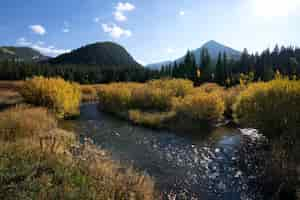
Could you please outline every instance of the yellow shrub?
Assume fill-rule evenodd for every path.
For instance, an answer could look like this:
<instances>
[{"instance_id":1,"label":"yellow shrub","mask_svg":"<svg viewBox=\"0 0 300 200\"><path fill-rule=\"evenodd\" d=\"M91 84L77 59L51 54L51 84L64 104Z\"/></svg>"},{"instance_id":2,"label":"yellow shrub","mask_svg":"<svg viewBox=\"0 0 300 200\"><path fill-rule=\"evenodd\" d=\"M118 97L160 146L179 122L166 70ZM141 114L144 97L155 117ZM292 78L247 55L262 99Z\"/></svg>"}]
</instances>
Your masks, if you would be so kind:
<instances>
[{"instance_id":1,"label":"yellow shrub","mask_svg":"<svg viewBox=\"0 0 300 200\"><path fill-rule=\"evenodd\" d=\"M80 88L81 86L82 100L84 102L94 101L97 100L98 96L97 95L97 91L96 86L90 85L81 85Z\"/></svg>"},{"instance_id":2,"label":"yellow shrub","mask_svg":"<svg viewBox=\"0 0 300 200\"><path fill-rule=\"evenodd\" d=\"M224 102L220 96L214 93L208 93L202 92L194 95L189 95L183 98L174 98L173 100L173 104L174 108L179 116L182 115L187 117L191 119L198 120L212 121L221 119L223 117L224 109L225 109Z\"/></svg>"},{"instance_id":3,"label":"yellow shrub","mask_svg":"<svg viewBox=\"0 0 300 200\"><path fill-rule=\"evenodd\" d=\"M290 130L295 130L299 128L300 120L300 81L292 81L286 80L280 79L282 80L274 80L270 82L264 83L258 83L250 84L246 90L240 94L236 104L234 106L234 116L236 121L241 124L250 127L257 128L261 130L265 133L269 135L278 135L285 131Z\"/></svg>"},{"instance_id":4,"label":"yellow shrub","mask_svg":"<svg viewBox=\"0 0 300 200\"><path fill-rule=\"evenodd\" d=\"M172 97L182 97L189 93L193 88L193 84L191 81L182 79L163 79L161 80L156 80L150 81L143 85L143 87L140 87L132 91L132 96L133 102L136 108L160 110L170 110L172 103Z\"/></svg>"},{"instance_id":5,"label":"yellow shrub","mask_svg":"<svg viewBox=\"0 0 300 200\"><path fill-rule=\"evenodd\" d=\"M141 84L135 83L110 83L112 84L103 85L98 87L98 96L100 104L104 110L112 112L116 112L124 110L128 110L132 105L132 101L131 96L132 90L141 86Z\"/></svg>"},{"instance_id":6,"label":"yellow shrub","mask_svg":"<svg viewBox=\"0 0 300 200\"><path fill-rule=\"evenodd\" d=\"M151 88L159 88L163 90L163 91L167 93L171 96L180 97L182 97L189 93L190 90L193 89L193 82L189 80L181 79L159 79L161 80L156 80L150 81L146 84Z\"/></svg>"},{"instance_id":7,"label":"yellow shrub","mask_svg":"<svg viewBox=\"0 0 300 200\"><path fill-rule=\"evenodd\" d=\"M199 87L195 87L194 89L190 91L190 94L194 94L202 92L210 93L215 92L222 92L224 89L225 88L215 83L206 83L204 84L203 84Z\"/></svg>"},{"instance_id":8,"label":"yellow shrub","mask_svg":"<svg viewBox=\"0 0 300 200\"><path fill-rule=\"evenodd\" d=\"M67 82L60 78L51 78L35 77L35 78L25 81L24 85L20 91L26 102L39 106L43 106L47 107L55 112L59 118L74 116L79 114L79 109L81 98L81 93L79 85L74 83Z\"/></svg>"},{"instance_id":9,"label":"yellow shrub","mask_svg":"<svg viewBox=\"0 0 300 200\"><path fill-rule=\"evenodd\" d=\"M48 134L49 132L57 127L57 123L54 117L50 114L49 114L47 110L43 108L33 108L22 106L20 106L15 108L7 110L1 113L0 114L0 139L14 141L19 138L30 138L39 137Z\"/></svg>"}]
</instances>

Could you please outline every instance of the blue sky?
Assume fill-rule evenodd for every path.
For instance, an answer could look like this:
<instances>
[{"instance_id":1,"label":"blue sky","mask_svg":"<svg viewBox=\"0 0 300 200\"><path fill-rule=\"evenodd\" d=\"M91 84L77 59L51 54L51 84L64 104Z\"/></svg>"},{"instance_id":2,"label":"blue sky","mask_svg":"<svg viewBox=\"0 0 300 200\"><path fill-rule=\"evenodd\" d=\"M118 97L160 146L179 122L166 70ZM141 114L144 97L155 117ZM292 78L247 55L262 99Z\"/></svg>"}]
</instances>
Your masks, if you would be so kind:
<instances>
[{"instance_id":1,"label":"blue sky","mask_svg":"<svg viewBox=\"0 0 300 200\"><path fill-rule=\"evenodd\" d=\"M0 6L0 45L9 45L30 46L39 50L43 53L52 56L62 53L89 43L104 41L114 41L122 45L139 61L143 64L178 58L184 54L186 50L200 47L203 43L209 40L214 40L241 51L245 46L250 52L259 51L268 48L273 48L276 43L280 45L293 45L300 46L300 15L298 11L300 7L300 0L183 0L111 0L22 0L3 0Z\"/></svg>"}]
</instances>

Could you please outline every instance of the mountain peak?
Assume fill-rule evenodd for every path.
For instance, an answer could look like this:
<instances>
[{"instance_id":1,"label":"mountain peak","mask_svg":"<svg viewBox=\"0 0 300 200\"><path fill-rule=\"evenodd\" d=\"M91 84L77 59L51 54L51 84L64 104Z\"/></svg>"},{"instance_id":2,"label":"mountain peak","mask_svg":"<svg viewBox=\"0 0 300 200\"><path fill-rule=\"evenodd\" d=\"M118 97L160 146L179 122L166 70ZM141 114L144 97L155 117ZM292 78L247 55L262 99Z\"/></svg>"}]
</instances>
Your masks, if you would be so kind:
<instances>
[{"instance_id":1,"label":"mountain peak","mask_svg":"<svg viewBox=\"0 0 300 200\"><path fill-rule=\"evenodd\" d=\"M204 44L202 47L206 47L219 46L225 46L220 43L214 40L211 40L205 43Z\"/></svg>"},{"instance_id":2,"label":"mountain peak","mask_svg":"<svg viewBox=\"0 0 300 200\"><path fill-rule=\"evenodd\" d=\"M205 43L199 48L191 51L194 55L196 60L196 62L199 66L201 62L201 56L200 56L203 49L207 49L210 55L212 60L216 62L220 53L226 53L228 58L236 60L240 58L241 53L238 51L220 43L214 40L211 40ZM164 62L160 62L162 63L156 63L148 65L148 67L153 68L160 69L160 68ZM182 63L184 59L184 56L180 58L176 60L174 60L178 63ZM167 63L173 63L171 62L167 61L169 62Z\"/></svg>"}]
</instances>

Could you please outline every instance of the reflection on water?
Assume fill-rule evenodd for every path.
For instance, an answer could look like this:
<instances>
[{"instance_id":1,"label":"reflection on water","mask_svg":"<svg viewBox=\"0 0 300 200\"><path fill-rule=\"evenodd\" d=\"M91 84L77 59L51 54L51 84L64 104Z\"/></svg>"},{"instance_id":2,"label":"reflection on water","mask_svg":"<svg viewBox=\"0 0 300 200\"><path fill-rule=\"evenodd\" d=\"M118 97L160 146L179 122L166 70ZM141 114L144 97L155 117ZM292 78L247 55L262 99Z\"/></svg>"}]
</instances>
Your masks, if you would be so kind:
<instances>
[{"instance_id":1,"label":"reflection on water","mask_svg":"<svg viewBox=\"0 0 300 200\"><path fill-rule=\"evenodd\" d=\"M87 104L82 106L81 111L81 117L74 121L66 121L62 124L65 128L70 129L81 135L89 137L93 139L98 146L111 152L113 158L122 162L128 163L154 177L158 188L165 193L173 192L177 194L177 199L191 199L192 196L196 199L226 199L230 200L247 199L261 199L258 187L248 184L256 178L256 172L254 169L252 175L248 173L244 174L243 170L238 166L241 161L239 154L243 138L252 136L241 134L240 130L236 129L222 127L211 130L211 133L203 132L192 136L188 133L175 134L167 131L156 131L135 126L102 113L98 112L95 104Z\"/></svg>"}]
</instances>

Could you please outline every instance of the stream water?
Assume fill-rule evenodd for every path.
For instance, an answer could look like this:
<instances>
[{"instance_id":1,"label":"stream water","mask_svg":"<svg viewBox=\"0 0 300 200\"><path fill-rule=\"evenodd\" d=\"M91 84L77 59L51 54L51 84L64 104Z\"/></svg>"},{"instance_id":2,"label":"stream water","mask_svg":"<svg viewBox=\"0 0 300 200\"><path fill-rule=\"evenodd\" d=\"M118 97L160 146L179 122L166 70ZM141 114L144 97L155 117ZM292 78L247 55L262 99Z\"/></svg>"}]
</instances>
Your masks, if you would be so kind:
<instances>
[{"instance_id":1,"label":"stream water","mask_svg":"<svg viewBox=\"0 0 300 200\"><path fill-rule=\"evenodd\" d=\"M62 126L67 129L74 131L81 136L88 137L94 140L95 144L111 153L113 159L132 165L136 168L143 171L153 177L158 187L165 199L170 199L176 195L176 199L225 200L256 200L263 199L260 189L259 182L259 168L255 159L249 159L250 155L242 155L254 151L261 137L256 132L256 130L242 130L225 127L219 127L212 130L204 130L196 134L182 133L174 133L167 131L159 131L135 126L125 121L120 120L98 111L96 104L86 104L81 106L81 115L79 119L62 122ZM247 151L242 150L245 146L242 144L247 144Z\"/></svg>"}]
</instances>

